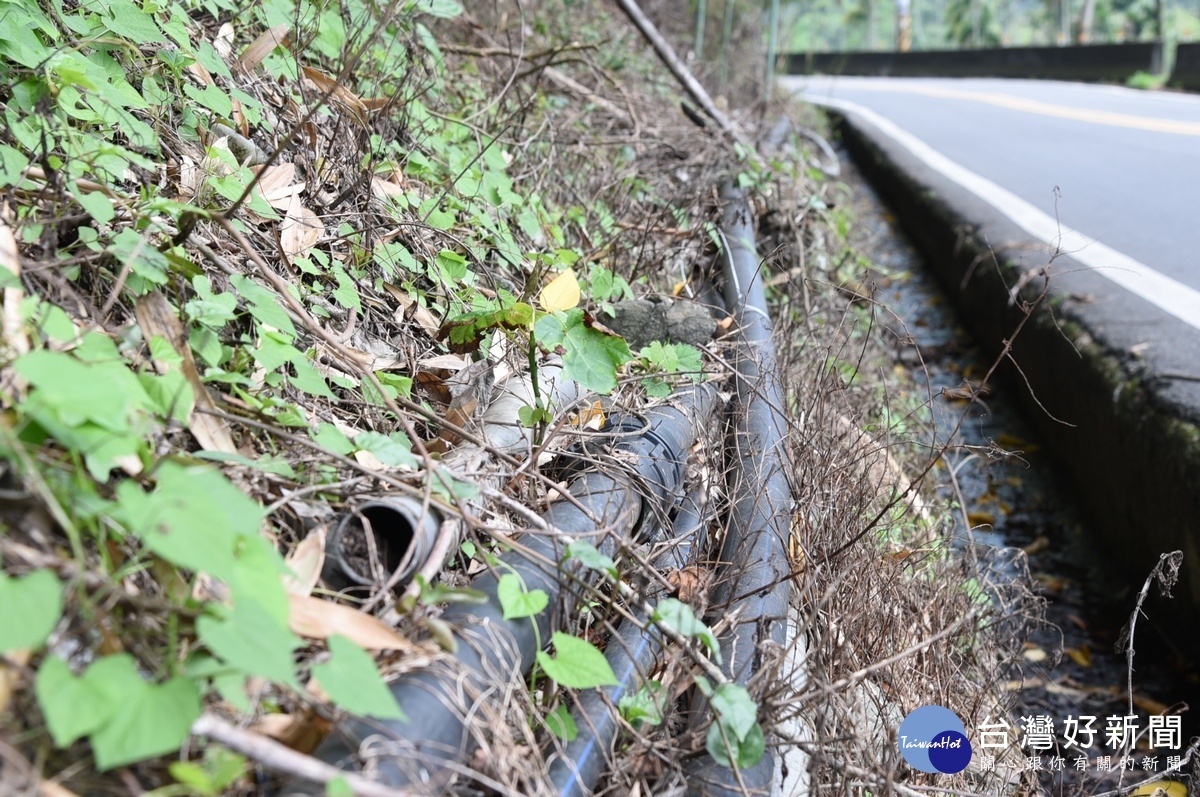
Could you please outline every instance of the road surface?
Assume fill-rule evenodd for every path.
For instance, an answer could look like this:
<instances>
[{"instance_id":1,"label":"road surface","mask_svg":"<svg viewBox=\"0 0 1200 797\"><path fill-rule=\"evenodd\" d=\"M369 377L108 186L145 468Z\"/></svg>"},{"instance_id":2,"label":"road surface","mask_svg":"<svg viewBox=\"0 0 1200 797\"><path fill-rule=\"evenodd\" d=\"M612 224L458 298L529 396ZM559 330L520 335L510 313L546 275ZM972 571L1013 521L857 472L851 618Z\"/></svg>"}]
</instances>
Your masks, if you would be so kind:
<instances>
[{"instance_id":1,"label":"road surface","mask_svg":"<svg viewBox=\"0 0 1200 797\"><path fill-rule=\"evenodd\" d=\"M1090 325L1109 345L1145 362L1161 383L1166 397L1192 419L1200 418L1200 96L1061 82L988 79L788 77L783 84L811 101L838 109L909 155L934 183L949 181L979 197L1028 236L1072 255L1056 264L1067 285L1082 268L1092 273L1074 289L1085 292Z\"/></svg>"}]
</instances>

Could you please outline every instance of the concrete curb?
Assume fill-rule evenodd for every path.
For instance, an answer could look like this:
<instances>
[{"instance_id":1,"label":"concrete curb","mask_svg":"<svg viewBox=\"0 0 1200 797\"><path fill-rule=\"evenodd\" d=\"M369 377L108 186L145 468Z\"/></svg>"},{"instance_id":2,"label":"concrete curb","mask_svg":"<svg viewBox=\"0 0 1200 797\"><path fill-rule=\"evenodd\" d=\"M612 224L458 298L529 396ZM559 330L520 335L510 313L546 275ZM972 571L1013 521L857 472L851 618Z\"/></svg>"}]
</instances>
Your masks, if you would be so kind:
<instances>
[{"instance_id":1,"label":"concrete curb","mask_svg":"<svg viewBox=\"0 0 1200 797\"><path fill-rule=\"evenodd\" d=\"M1021 369L1008 367L1008 389L1019 396L1034 424L1061 465L1100 539L1102 557L1115 563L1126 588L1139 586L1163 552L1180 549L1185 557L1175 601L1159 601L1146 608L1151 618L1191 630L1200 611L1200 412L1194 390L1180 390L1134 354L1141 327L1111 321L1125 315L1152 318L1156 328L1186 340L1197 332L1134 296L1112 296L1112 287L1065 255L1055 258L1049 302L1036 312L1014 343L1013 356ZM949 179L930 172L914 155L851 112L831 111L853 157L890 206L937 275L977 340L995 355L1017 328L1023 314L1009 302L1010 289L1028 269L1044 266L1050 258L1046 245L1032 246L1026 234L993 207ZM1171 635L1182 649L1200 650L1200 636L1187 632ZM1102 313L1094 310L1084 296L1111 296ZM1042 284L1035 278L1024 293L1034 297Z\"/></svg>"}]
</instances>

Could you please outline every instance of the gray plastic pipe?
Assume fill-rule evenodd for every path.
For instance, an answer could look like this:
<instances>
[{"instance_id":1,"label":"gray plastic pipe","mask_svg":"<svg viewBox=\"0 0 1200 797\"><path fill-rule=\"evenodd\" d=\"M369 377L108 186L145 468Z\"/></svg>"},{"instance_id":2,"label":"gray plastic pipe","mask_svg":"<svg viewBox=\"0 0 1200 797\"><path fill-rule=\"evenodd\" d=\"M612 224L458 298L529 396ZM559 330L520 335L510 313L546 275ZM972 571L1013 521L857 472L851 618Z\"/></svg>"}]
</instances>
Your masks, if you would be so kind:
<instances>
[{"instance_id":1,"label":"gray plastic pipe","mask_svg":"<svg viewBox=\"0 0 1200 797\"><path fill-rule=\"evenodd\" d=\"M322 577L333 590L370 589L391 581L394 589L404 588L433 552L443 518L437 509L419 500L400 495L387 495L368 500L344 515L329 537ZM510 374L495 385L488 405L479 420L479 437L493 449L511 455L528 455L532 445L532 430L519 422L519 409L534 404L534 388L528 372ZM538 389L544 406L565 407L576 401L582 393L577 383L564 377L559 359L553 358L539 367ZM446 467L453 472L464 468L486 453L482 446L464 445L453 449L444 460ZM372 572L372 559L380 563L382 572Z\"/></svg>"},{"instance_id":2,"label":"gray plastic pipe","mask_svg":"<svg viewBox=\"0 0 1200 797\"><path fill-rule=\"evenodd\" d=\"M723 616L737 616L737 626L722 638L723 669L732 681L744 686L751 682L769 648L781 651L786 642L786 624L791 586L787 546L794 503L787 472L787 429L784 398L778 376L759 258L754 241L752 214L744 191L726 183L720 193L723 205L721 229L726 248L725 287L726 305L736 316L739 341L736 357L736 395L729 408L733 428L732 453L726 481L732 502L713 596L711 622ZM742 787L732 769L720 765L709 756L702 756L685 767L689 794L710 797L770 793L775 766L770 744L759 764L740 772ZM699 697L693 704L694 717L707 714L707 702Z\"/></svg>"},{"instance_id":3,"label":"gray plastic pipe","mask_svg":"<svg viewBox=\"0 0 1200 797\"><path fill-rule=\"evenodd\" d=\"M317 750L316 757L349 768L357 765L360 750L368 758L373 776L385 784L441 793L456 772L470 770L467 760L477 745L468 727L481 716L495 715L508 685L529 673L538 650L573 612L576 595L564 586L579 569L563 561L565 546L575 539L588 538L604 553L615 552L614 538L628 536L641 524L652 523L680 499L688 453L698 430L710 422L718 402L714 386L706 384L675 395L671 403L646 412L644 419L627 418L616 425L615 459L604 472L592 469L574 478L566 489L578 504L559 499L543 514L549 531L526 534L488 571L473 578L470 586L488 596L482 605L450 604L440 618L455 629L457 652L401 677L389 688L408 718L406 722L353 716L342 722ZM532 618L505 619L497 594L500 576L518 574L527 590L544 590L549 597L551 607ZM322 787L311 784L287 784L282 795L320 794Z\"/></svg>"},{"instance_id":4,"label":"gray plastic pipe","mask_svg":"<svg viewBox=\"0 0 1200 797\"><path fill-rule=\"evenodd\" d=\"M549 774L554 790L562 797L589 797L611 760L613 744L621 725L614 710L622 697L637 691L645 674L653 668L664 645L663 639L654 629L642 630L648 617L638 616L642 623L624 622L606 648L606 657L618 681L617 685L580 693L572 717L578 730L578 736L550 761ZM680 503L672 525L670 539L674 544L652 562L655 569L682 568L691 562L694 553L705 548L705 516L702 495L692 492Z\"/></svg>"}]
</instances>

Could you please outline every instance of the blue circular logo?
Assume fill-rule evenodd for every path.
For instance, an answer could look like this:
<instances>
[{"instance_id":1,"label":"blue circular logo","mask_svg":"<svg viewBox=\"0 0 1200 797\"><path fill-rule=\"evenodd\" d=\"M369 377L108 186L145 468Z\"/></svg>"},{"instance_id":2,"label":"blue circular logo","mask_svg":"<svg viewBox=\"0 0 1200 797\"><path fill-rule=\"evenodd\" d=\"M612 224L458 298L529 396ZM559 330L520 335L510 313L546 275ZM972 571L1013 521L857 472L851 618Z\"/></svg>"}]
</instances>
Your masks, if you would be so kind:
<instances>
[{"instance_id":1,"label":"blue circular logo","mask_svg":"<svg viewBox=\"0 0 1200 797\"><path fill-rule=\"evenodd\" d=\"M930 773L954 774L965 770L972 757L972 747L966 736L965 726L956 714L946 708L934 704L916 709L907 715L901 724L898 733L899 748L907 763L919 771Z\"/></svg>"}]
</instances>

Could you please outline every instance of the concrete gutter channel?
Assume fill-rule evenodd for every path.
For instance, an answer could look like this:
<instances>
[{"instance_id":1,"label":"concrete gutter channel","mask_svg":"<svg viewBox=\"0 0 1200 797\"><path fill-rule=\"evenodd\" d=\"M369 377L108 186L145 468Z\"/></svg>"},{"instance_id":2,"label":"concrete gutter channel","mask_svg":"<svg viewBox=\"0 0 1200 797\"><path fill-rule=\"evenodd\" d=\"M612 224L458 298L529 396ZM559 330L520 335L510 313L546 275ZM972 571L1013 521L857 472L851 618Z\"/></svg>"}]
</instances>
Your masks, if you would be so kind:
<instances>
[{"instance_id":1,"label":"concrete gutter channel","mask_svg":"<svg viewBox=\"0 0 1200 797\"><path fill-rule=\"evenodd\" d=\"M1163 553L1182 549L1185 559L1174 599L1148 604L1151 621L1161 628L1194 629L1200 600L1200 386L1192 377L1200 360L1200 336L1192 327L1112 284L1064 254L1055 258L1049 296L1016 338L1011 351L1021 371L1006 365L1008 384L1055 457L1101 537L1096 544L1128 587L1138 587ZM1031 246L1028 235L1006 216L958 184L928 168L909 150L848 109L829 109L851 155L891 208L938 278L980 346L996 355L1019 326L1024 314L1010 300L1010 290L1028 270L1044 267L1051 257L1046 244ZM1200 636L1185 632L1171 634L1173 644L1185 650L1200 650ZM1152 331L1156 343L1143 357L1131 355ZM1043 282L1035 277L1024 293L1035 296ZM1105 300L1091 304L1092 295Z\"/></svg>"}]
</instances>

